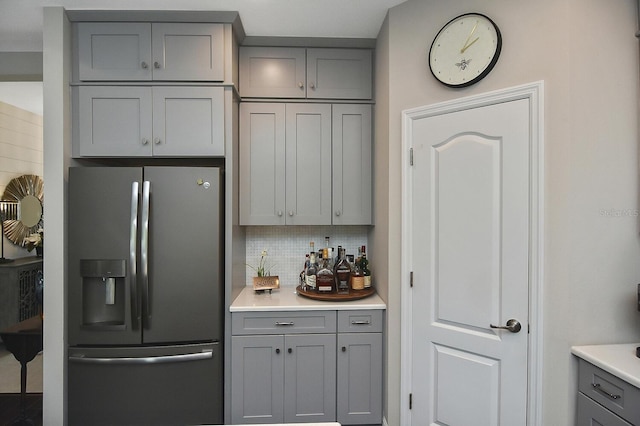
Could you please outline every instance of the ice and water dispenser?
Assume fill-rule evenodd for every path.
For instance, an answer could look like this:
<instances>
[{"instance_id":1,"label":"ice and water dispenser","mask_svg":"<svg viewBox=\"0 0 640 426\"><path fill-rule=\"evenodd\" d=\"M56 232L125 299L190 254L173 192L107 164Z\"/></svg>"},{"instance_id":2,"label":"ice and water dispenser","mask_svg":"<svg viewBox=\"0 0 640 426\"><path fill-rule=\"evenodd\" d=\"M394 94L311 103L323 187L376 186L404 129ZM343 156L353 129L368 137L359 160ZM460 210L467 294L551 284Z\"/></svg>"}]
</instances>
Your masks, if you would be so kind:
<instances>
[{"instance_id":1,"label":"ice and water dispenser","mask_svg":"<svg viewBox=\"0 0 640 426\"><path fill-rule=\"evenodd\" d=\"M81 264L82 288L82 326L125 326L126 282L126 260L90 260L82 259Z\"/></svg>"}]
</instances>

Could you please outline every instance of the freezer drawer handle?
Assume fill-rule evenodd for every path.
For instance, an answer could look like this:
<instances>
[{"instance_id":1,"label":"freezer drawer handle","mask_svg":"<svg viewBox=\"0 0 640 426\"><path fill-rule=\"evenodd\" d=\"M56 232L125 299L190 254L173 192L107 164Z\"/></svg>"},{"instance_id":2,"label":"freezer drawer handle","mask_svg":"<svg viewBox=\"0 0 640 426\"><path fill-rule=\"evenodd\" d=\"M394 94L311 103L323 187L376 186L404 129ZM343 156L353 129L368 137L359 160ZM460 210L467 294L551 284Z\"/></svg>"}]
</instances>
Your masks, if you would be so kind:
<instances>
[{"instance_id":1,"label":"freezer drawer handle","mask_svg":"<svg viewBox=\"0 0 640 426\"><path fill-rule=\"evenodd\" d=\"M176 355L143 357L139 358L135 357L97 358L86 357L83 355L73 355L69 356L69 361L74 362L92 364L130 364L151 364L170 363L203 360L213 358L213 350L204 350L201 352Z\"/></svg>"}]
</instances>

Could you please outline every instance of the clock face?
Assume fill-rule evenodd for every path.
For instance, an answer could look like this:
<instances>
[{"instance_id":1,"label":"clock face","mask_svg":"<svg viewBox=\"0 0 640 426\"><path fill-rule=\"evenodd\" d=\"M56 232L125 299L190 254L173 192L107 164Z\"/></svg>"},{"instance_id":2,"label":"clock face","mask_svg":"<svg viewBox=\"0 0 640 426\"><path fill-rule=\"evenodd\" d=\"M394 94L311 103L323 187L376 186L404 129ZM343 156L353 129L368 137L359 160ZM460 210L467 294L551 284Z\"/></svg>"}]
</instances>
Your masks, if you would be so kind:
<instances>
[{"instance_id":1,"label":"clock face","mask_svg":"<svg viewBox=\"0 0 640 426\"><path fill-rule=\"evenodd\" d=\"M501 50L502 41L500 32L496 25L486 16L479 14L466 14L455 18L444 26L436 36L431 46L429 57L429 63L432 74L442 83L451 87L463 87L475 83L486 76L496 64Z\"/></svg>"}]
</instances>

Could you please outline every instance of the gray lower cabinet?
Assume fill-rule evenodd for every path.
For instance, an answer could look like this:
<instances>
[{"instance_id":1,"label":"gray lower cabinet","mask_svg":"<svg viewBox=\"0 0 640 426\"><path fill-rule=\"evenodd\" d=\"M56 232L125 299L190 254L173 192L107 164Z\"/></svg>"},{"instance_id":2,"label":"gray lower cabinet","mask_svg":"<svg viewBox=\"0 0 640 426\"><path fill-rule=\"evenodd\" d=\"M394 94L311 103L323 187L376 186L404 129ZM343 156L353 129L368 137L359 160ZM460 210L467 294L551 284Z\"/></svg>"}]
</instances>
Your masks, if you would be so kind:
<instances>
[{"instance_id":1,"label":"gray lower cabinet","mask_svg":"<svg viewBox=\"0 0 640 426\"><path fill-rule=\"evenodd\" d=\"M74 103L75 111L73 157L149 157L153 156L170 157L224 156L224 87L174 87L104 86L79 86L74 89Z\"/></svg>"},{"instance_id":2,"label":"gray lower cabinet","mask_svg":"<svg viewBox=\"0 0 640 426\"><path fill-rule=\"evenodd\" d=\"M594 425L611 426L640 425L640 389L580 358L579 363L579 369L577 426L590 426Z\"/></svg>"},{"instance_id":3,"label":"gray lower cabinet","mask_svg":"<svg viewBox=\"0 0 640 426\"><path fill-rule=\"evenodd\" d=\"M363 311L336 311L258 312L232 312L231 385L231 421L235 424L305 423L338 421L343 425L380 424L382 420L382 330L383 312L379 310Z\"/></svg>"},{"instance_id":4,"label":"gray lower cabinet","mask_svg":"<svg viewBox=\"0 0 640 426\"><path fill-rule=\"evenodd\" d=\"M343 310L338 312L338 324L337 345L338 349L337 364L337 421L344 425L379 424L382 420L382 344L383 310L361 311Z\"/></svg>"}]
</instances>

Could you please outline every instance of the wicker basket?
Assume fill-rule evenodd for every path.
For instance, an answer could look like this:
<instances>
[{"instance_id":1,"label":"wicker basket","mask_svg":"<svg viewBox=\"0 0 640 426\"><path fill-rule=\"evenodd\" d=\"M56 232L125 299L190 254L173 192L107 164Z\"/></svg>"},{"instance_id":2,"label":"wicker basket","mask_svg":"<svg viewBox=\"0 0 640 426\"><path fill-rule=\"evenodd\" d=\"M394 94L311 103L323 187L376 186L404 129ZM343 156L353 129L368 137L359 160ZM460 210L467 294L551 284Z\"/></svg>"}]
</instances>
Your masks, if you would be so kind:
<instances>
[{"instance_id":1,"label":"wicker basket","mask_svg":"<svg viewBox=\"0 0 640 426\"><path fill-rule=\"evenodd\" d=\"M279 289L279 276L264 276L262 277L253 277L253 286L254 290L259 291L266 290Z\"/></svg>"}]
</instances>

